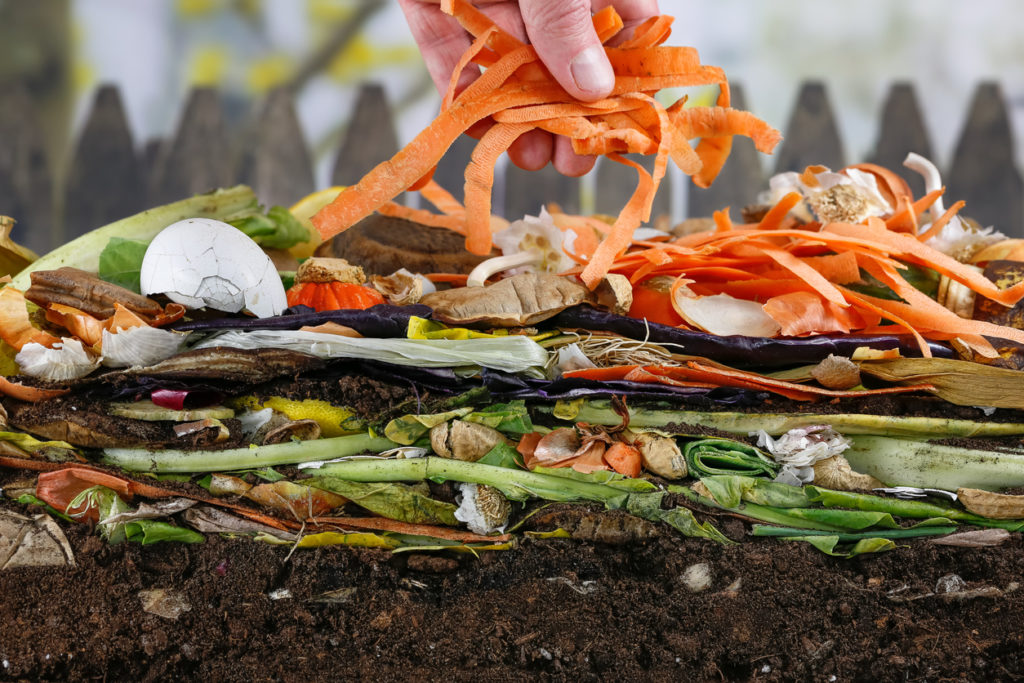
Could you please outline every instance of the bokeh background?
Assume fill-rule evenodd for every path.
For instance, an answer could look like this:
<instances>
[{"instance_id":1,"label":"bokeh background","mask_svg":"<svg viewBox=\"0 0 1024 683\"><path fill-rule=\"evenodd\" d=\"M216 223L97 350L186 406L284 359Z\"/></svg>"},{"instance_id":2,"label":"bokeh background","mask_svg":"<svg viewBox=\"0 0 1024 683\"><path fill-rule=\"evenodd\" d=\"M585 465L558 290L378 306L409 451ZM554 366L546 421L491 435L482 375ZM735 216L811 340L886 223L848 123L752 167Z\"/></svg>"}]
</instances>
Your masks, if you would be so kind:
<instances>
[{"instance_id":1,"label":"bokeh background","mask_svg":"<svg viewBox=\"0 0 1024 683\"><path fill-rule=\"evenodd\" d=\"M188 91L195 86L214 86L222 93L228 125L242 125L257 100L282 84L294 88L299 118L316 163L316 184L325 185L358 85L366 80L382 82L396 111L399 142L408 141L434 114L440 101L426 73L397 3L392 0L0 0L0 85L25 84L37 105L51 167L58 178L98 85L111 83L119 86L134 138L139 143L172 135ZM885 94L895 81L915 84L938 162L948 163L977 83L998 80L1009 105L1014 131L1024 130L1024 48L1019 19L1020 0L859 0L850 4L817 0L661 0L661 9L678 17L671 43L698 47L706 63L719 65L746 90L747 107L777 127L784 128L801 83L810 79L826 82L850 162L862 160L876 141L878 116Z\"/></svg>"}]
</instances>

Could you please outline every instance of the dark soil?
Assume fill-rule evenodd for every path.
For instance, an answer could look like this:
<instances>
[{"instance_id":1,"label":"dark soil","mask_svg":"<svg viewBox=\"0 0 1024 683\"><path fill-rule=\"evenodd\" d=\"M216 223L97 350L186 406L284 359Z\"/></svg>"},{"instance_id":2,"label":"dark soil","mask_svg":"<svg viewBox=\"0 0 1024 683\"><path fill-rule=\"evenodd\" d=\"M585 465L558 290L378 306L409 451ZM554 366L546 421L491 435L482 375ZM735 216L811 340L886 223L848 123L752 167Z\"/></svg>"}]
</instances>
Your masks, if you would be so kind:
<instances>
[{"instance_id":1,"label":"dark soil","mask_svg":"<svg viewBox=\"0 0 1024 683\"><path fill-rule=\"evenodd\" d=\"M750 539L729 548L662 530L634 542L613 531L600 541L524 538L517 549L474 556L406 554L338 547L304 550L212 535L201 545L109 546L84 525L63 524L75 553L77 568L0 571L0 680L202 680L231 681L406 680L751 680L780 681L1024 680L1024 589L1017 587L1024 564L1024 544L1018 534L996 549L961 549L915 541L890 553L847 560L832 559L803 544ZM191 608L175 620L144 612L138 592L151 589L180 590ZM994 589L960 599L936 593L936 584L952 573L964 579L967 589ZM556 508L538 526L555 521L582 536L599 534ZM683 578L698 563L710 569L710 586L694 593ZM716 520L733 537L745 531L739 520Z\"/></svg>"},{"instance_id":2,"label":"dark soil","mask_svg":"<svg viewBox=\"0 0 1024 683\"><path fill-rule=\"evenodd\" d=\"M943 681L1024 680L1024 541L1018 533L996 548L954 548L914 539L887 553L844 560L827 556L805 544L751 538L743 521L718 515L712 519L738 546L685 538L671 530L613 513L581 514L579 507L553 506L530 518L534 530L567 529L574 539L522 537L516 549L472 555L404 553L340 547L301 550L209 534L204 544L108 545L85 525L62 523L76 556L76 568L0 570L0 680L190 680L223 681L418 680ZM409 398L396 384L336 381L309 393L338 392L362 411L389 409ZM190 609L174 619L144 611L140 593L155 588L180 592ZM711 574L707 587L696 589L685 580L699 564ZM911 406L894 398L880 414L909 414ZM25 474L0 469L0 487ZM938 588L962 578L964 591L951 594ZM22 512L31 511L7 500L0 506Z\"/></svg>"}]
</instances>

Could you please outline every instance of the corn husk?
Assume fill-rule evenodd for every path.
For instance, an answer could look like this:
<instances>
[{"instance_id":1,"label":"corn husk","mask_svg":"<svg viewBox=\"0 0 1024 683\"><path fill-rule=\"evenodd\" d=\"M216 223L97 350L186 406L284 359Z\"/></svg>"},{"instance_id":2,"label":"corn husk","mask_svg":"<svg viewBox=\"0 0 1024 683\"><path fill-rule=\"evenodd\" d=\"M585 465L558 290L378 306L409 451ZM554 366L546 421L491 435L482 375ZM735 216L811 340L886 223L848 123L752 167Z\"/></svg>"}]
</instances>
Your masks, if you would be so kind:
<instances>
[{"instance_id":1,"label":"corn husk","mask_svg":"<svg viewBox=\"0 0 1024 683\"><path fill-rule=\"evenodd\" d=\"M936 395L955 405L1024 409L1024 373L1016 370L951 359L927 358L900 358L894 359L862 362L860 372L883 380L900 384L928 383L934 385Z\"/></svg>"},{"instance_id":2,"label":"corn husk","mask_svg":"<svg viewBox=\"0 0 1024 683\"><path fill-rule=\"evenodd\" d=\"M1024 496L1020 495L1001 494L983 490L968 488L961 488L957 490L957 499L969 512L992 519L1024 519Z\"/></svg>"}]
</instances>

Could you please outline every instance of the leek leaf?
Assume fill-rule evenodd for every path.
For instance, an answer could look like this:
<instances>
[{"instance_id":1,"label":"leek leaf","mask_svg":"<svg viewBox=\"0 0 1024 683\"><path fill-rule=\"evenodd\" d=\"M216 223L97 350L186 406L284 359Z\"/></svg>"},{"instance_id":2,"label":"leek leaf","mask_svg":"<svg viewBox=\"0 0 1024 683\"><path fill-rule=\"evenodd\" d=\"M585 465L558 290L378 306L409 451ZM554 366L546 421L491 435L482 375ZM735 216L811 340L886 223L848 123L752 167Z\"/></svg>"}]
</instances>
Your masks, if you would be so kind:
<instances>
[{"instance_id":1,"label":"leek leaf","mask_svg":"<svg viewBox=\"0 0 1024 683\"><path fill-rule=\"evenodd\" d=\"M124 523L127 540L138 542L143 545L147 545L159 542L201 543L206 540L202 534L191 529L177 526L164 521L148 519L143 519Z\"/></svg>"},{"instance_id":2,"label":"leek leaf","mask_svg":"<svg viewBox=\"0 0 1024 683\"><path fill-rule=\"evenodd\" d=\"M709 522L699 523L690 510L684 507L676 507L668 510L662 509L661 504L665 492L659 491L652 493L632 493L627 501L626 509L629 513L646 520L654 522L662 522L670 526L686 536L705 538L729 545L736 543L723 534Z\"/></svg>"},{"instance_id":3,"label":"leek leaf","mask_svg":"<svg viewBox=\"0 0 1024 683\"><path fill-rule=\"evenodd\" d=\"M951 506L915 500L905 500L851 492L834 491L810 485L806 487L810 499L827 507L840 507L861 510L883 511L897 516L915 518L927 518L940 517L963 522L978 526L1003 528L1009 531L1024 531L1024 520L999 520L986 518Z\"/></svg>"},{"instance_id":4,"label":"leek leaf","mask_svg":"<svg viewBox=\"0 0 1024 683\"><path fill-rule=\"evenodd\" d=\"M779 508L795 508L808 507L813 504L802 487L793 486L757 478L734 475L702 477L701 481L717 502L726 507L737 507L743 501Z\"/></svg>"},{"instance_id":5,"label":"leek leaf","mask_svg":"<svg viewBox=\"0 0 1024 683\"><path fill-rule=\"evenodd\" d=\"M776 437L794 428L827 423L844 435L882 435L892 437L931 439L950 437L990 437L1024 435L1024 423L983 421L907 416L856 414L766 413L757 414L728 411L687 411L630 406L630 426L675 430L690 425L700 425L743 436L761 429ZM565 407L562 403L552 406L538 406L538 411L550 413L559 418L599 425L620 425L623 419L611 408L609 400L586 400L567 419L558 412Z\"/></svg>"},{"instance_id":6,"label":"leek leaf","mask_svg":"<svg viewBox=\"0 0 1024 683\"><path fill-rule=\"evenodd\" d=\"M963 487L990 490L1024 486L1024 449L1009 449L997 451L976 449L880 436L857 435L850 438L851 447L843 454L855 471L869 474L884 482L901 485L952 490ZM938 430L928 438L939 438L945 434Z\"/></svg>"},{"instance_id":7,"label":"leek leaf","mask_svg":"<svg viewBox=\"0 0 1024 683\"><path fill-rule=\"evenodd\" d=\"M23 505L31 505L40 506L44 508L48 514L58 517L68 522L75 522L75 520L64 512L56 509L34 495L29 493L24 493L16 498L15 501Z\"/></svg>"}]
</instances>

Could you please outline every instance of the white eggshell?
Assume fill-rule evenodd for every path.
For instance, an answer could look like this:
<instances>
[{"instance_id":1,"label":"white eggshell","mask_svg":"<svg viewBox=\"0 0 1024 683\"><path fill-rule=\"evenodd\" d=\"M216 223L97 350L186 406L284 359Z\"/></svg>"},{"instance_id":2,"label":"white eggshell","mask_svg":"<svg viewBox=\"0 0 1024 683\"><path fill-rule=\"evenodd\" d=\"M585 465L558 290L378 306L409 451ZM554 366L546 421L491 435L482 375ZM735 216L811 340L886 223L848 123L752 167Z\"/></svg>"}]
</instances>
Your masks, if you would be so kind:
<instances>
[{"instance_id":1,"label":"white eggshell","mask_svg":"<svg viewBox=\"0 0 1024 683\"><path fill-rule=\"evenodd\" d=\"M174 301L191 308L208 307L227 312L237 312L244 308L260 318L279 314L287 307L285 290L273 263L257 243L235 227L215 219L191 218L172 224L159 233L147 248L141 268L140 282L143 295L164 294Z\"/></svg>"}]
</instances>

